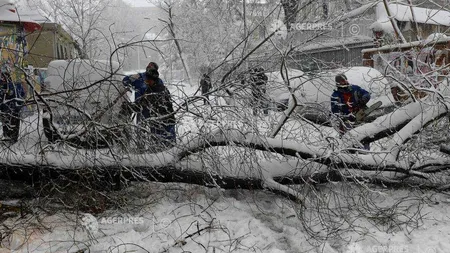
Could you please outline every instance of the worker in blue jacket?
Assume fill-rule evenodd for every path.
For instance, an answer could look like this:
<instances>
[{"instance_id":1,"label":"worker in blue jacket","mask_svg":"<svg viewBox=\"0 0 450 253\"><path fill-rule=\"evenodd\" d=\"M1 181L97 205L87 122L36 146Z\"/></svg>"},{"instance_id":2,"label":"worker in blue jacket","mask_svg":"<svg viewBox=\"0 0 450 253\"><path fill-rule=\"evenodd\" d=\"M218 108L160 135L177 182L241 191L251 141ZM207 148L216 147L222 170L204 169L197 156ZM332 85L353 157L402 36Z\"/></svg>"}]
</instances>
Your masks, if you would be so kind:
<instances>
[{"instance_id":1,"label":"worker in blue jacket","mask_svg":"<svg viewBox=\"0 0 450 253\"><path fill-rule=\"evenodd\" d=\"M8 141L12 143L17 142L19 135L21 119L20 118L20 112L24 104L25 92L21 83L17 83L13 82L9 72L5 69L2 68L1 72L0 87L0 119L2 124L3 134L3 141Z\"/></svg>"},{"instance_id":2,"label":"worker in blue jacket","mask_svg":"<svg viewBox=\"0 0 450 253\"><path fill-rule=\"evenodd\" d=\"M136 75L126 76L123 80L124 85L131 86L135 91L135 99L134 103L126 104L123 106L127 107L125 111L132 111L137 113L137 119L138 123L144 123L144 125L148 126L154 140L165 144L165 146L173 145L176 140L175 122L176 123L170 92L159 77L158 66L155 62L150 62L146 68L146 72L137 74Z\"/></svg>"},{"instance_id":3,"label":"worker in blue jacket","mask_svg":"<svg viewBox=\"0 0 450 253\"><path fill-rule=\"evenodd\" d=\"M350 84L345 74L340 74L335 77L336 87L334 91L331 96L331 112L335 115L337 119L337 123L334 124L341 136L346 132L354 127L356 123L356 118L355 116L358 111L363 110L367 108L366 104L368 103L371 97L369 92L357 85ZM365 145L365 148L369 147Z\"/></svg>"}]
</instances>

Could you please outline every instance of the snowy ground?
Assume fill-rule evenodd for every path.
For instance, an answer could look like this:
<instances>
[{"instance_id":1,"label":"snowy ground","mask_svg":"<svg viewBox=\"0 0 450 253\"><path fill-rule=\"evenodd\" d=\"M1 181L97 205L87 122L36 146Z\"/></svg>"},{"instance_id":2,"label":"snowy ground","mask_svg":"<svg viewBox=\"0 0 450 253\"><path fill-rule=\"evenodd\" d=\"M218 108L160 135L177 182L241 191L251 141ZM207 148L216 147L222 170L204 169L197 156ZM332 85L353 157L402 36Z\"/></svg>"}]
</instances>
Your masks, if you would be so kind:
<instances>
[{"instance_id":1,"label":"snowy ground","mask_svg":"<svg viewBox=\"0 0 450 253\"><path fill-rule=\"evenodd\" d=\"M303 186L298 186L299 192L308 194L307 205L309 209L302 209L300 205L273 194L262 191L255 191L208 189L198 186L175 184L139 183L126 190L131 199L123 209L108 210L103 213L94 215L85 213L74 214L60 213L49 215L37 211L35 215L22 219L10 218L2 224L16 231L7 239L0 252L80 252L87 248L91 252L249 252L287 253L308 252L341 253L395 253L399 252L424 253L450 253L450 216L447 211L450 206L450 195L418 191L395 190L379 188L354 190L349 184L332 183L326 186L318 186L312 192ZM281 114L272 111L265 119L250 119L246 123L223 112L217 113L203 109L204 119L185 114L178 128L180 139L187 139L194 134L223 126L239 126L248 123L247 130L265 133L274 127L273 123ZM244 173L256 165L262 170L293 170L298 167L297 160L286 160L278 156L270 156L249 152L249 156L256 154L257 159L234 159L237 151L224 148L219 152L221 162L228 160L232 163L219 169L232 171L239 167ZM313 230L319 235L324 235L324 230L319 230L317 213L328 213L322 206L313 204L317 198L329 205L331 211L340 213L333 222L338 234L319 243L310 239ZM314 144L323 139L312 135L318 132L324 135L336 135L335 131L326 127L316 128L297 122L290 122L280 134L284 138L294 139L299 133L310 136L306 141ZM10 148L15 152L21 150L26 154L34 154L41 146L29 144L42 139L42 132L35 132L26 139ZM405 197L410 198L398 206L399 213L377 213L378 209L366 210L364 216L356 209L364 207L368 195L361 192L368 192L373 202L370 206L392 207ZM185 86L175 86L170 88L173 96L180 98L195 93L195 87ZM218 159L214 157L201 162L207 166L213 166ZM23 127L36 124L37 117L29 117ZM305 229L304 224L312 225L312 231ZM352 224L354 230L348 230L348 224ZM198 157L193 156L193 161L198 162Z\"/></svg>"},{"instance_id":2,"label":"snowy ground","mask_svg":"<svg viewBox=\"0 0 450 253\"><path fill-rule=\"evenodd\" d=\"M136 186L140 192L146 190L151 193L148 198L139 200L146 206L126 213L122 210L110 210L100 215L80 214L77 220L75 215L59 214L46 217L39 222L42 226L40 230L32 227L37 225L29 220L28 227L23 229L16 223L17 230L11 238L10 247L18 247L28 237L27 245L14 252L80 252L77 250L89 248L90 252L266 252L270 253L293 252L358 253L402 252L415 253L442 253L449 252L450 220L448 213L450 202L450 195L421 192L412 193L401 190L388 190L378 189L377 203L389 206L402 197L413 197L425 201L421 211L424 216L419 220L417 228L404 226L396 227L394 223L380 227L391 227L390 232L383 231L373 225L377 217L359 219L355 222L359 226L356 232L342 233L343 239L339 240L332 238L318 245L312 245L298 217L298 205L287 200L268 193L233 190L225 191L192 186L169 184L164 185L152 183ZM339 186L322 188L320 192L324 195L339 191ZM413 216L414 212L404 213L404 217ZM15 222L11 219L4 223L9 226ZM413 207L418 202L409 202ZM10 252L4 249L0 252Z\"/></svg>"}]
</instances>

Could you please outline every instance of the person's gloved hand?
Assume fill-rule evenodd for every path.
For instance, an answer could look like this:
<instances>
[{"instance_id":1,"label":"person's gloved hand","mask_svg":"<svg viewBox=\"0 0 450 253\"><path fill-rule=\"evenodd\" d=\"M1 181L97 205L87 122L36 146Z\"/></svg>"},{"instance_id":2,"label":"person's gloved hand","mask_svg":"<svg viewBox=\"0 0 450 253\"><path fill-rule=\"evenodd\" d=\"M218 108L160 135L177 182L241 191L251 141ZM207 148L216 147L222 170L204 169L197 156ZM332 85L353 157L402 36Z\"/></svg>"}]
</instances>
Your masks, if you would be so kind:
<instances>
[{"instance_id":1,"label":"person's gloved hand","mask_svg":"<svg viewBox=\"0 0 450 253\"><path fill-rule=\"evenodd\" d=\"M138 74L133 74L135 75L131 75L130 78L131 82L133 82L139 79L140 77L140 75Z\"/></svg>"},{"instance_id":2,"label":"person's gloved hand","mask_svg":"<svg viewBox=\"0 0 450 253\"><path fill-rule=\"evenodd\" d=\"M131 86L131 81L128 79L124 79L122 82L123 85L126 86Z\"/></svg>"},{"instance_id":3,"label":"person's gloved hand","mask_svg":"<svg viewBox=\"0 0 450 253\"><path fill-rule=\"evenodd\" d=\"M360 101L360 103L362 107L367 106L365 105L369 102L370 98L369 96L363 96Z\"/></svg>"},{"instance_id":4,"label":"person's gloved hand","mask_svg":"<svg viewBox=\"0 0 450 253\"><path fill-rule=\"evenodd\" d=\"M359 101L354 108L354 111L358 112L362 110L364 110L368 108L367 104L368 100L364 99L363 99Z\"/></svg>"}]
</instances>

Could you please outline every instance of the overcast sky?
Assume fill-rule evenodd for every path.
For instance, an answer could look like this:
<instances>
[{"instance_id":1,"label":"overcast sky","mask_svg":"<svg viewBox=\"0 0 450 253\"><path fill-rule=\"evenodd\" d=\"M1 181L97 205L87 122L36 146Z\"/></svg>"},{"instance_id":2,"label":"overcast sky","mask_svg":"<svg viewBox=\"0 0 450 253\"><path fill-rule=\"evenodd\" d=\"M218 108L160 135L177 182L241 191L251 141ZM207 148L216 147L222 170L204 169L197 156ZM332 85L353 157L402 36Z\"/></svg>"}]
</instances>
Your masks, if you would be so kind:
<instances>
[{"instance_id":1,"label":"overcast sky","mask_svg":"<svg viewBox=\"0 0 450 253\"><path fill-rule=\"evenodd\" d=\"M129 3L134 6L138 7L142 7L146 6L144 7L155 6L147 1L149 0L123 0L128 3Z\"/></svg>"}]
</instances>

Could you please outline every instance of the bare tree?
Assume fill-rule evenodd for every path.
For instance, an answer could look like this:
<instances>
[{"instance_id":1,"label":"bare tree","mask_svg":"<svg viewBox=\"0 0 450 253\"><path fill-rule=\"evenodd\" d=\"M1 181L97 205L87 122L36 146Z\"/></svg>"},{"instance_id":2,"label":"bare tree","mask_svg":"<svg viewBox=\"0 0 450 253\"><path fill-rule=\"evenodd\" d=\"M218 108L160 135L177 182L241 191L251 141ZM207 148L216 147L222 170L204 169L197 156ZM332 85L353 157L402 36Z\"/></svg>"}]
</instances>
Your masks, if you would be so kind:
<instances>
[{"instance_id":1,"label":"bare tree","mask_svg":"<svg viewBox=\"0 0 450 253\"><path fill-rule=\"evenodd\" d=\"M422 179L429 179L427 173L422 172L423 168L427 168L436 164L419 162L415 164L404 164L398 161L399 157L400 147L417 132L430 122L445 115L446 102L440 96L438 100L430 98L426 107L419 101L405 106L388 115L379 118L373 123L364 125L351 131L341 140L335 140L332 146L324 135L323 144L316 147L303 144L295 147L280 145L277 139L277 131L269 131L271 137L266 137L262 135L246 133L241 129L225 128L196 136L190 141L190 145L175 148L168 151L171 155L171 159L157 159L160 155L165 156L166 152L150 155L158 164L147 163L146 167L160 168L172 167L172 163L180 161L190 154L206 150L211 147L227 145L234 143L244 147L298 157L303 160L309 160L329 166L342 166L361 170L376 171L382 166L384 171L391 171L403 174L408 178L414 177ZM400 137L391 139L390 144L381 152L376 152L365 154L346 154L345 151L352 147L354 143L364 140L375 141L394 134L400 134ZM49 139L63 141L78 147L90 148L93 140L82 136L88 132L83 132L78 136L64 136L50 127L46 130L50 135ZM244 123L244 128L255 129L252 123L248 121L248 115L233 111L228 115L227 108L224 112L222 107L217 107L215 113L226 119L239 121ZM199 110L191 105L200 99L196 97L183 98L179 103L178 112L182 118L186 113L194 115L203 115ZM269 188L282 191L292 196L298 196L293 190L274 181L275 176L270 173L263 177L264 184ZM112 148L109 138L101 138L94 142L94 147ZM216 88L212 93L219 92L227 87L231 87L236 84L236 79L230 79ZM277 129L282 129L288 121L284 120L277 124ZM249 55L264 43L264 39L260 44L256 44L254 49L249 50ZM409 116L405 118L395 117L403 113L407 111ZM131 165L141 168L130 159ZM380 180L378 177L374 178L367 176L371 180ZM399 179L386 179L392 183ZM233 69L225 74L233 75ZM44 123L51 124L45 117ZM287 84L289 88L289 80L285 79ZM287 53L280 50L281 55ZM37 103L45 103L44 99ZM107 154L104 160L109 160ZM136 159L142 155L135 155ZM73 161L78 160L74 156ZM377 127L370 127L377 124Z\"/></svg>"},{"instance_id":2,"label":"bare tree","mask_svg":"<svg viewBox=\"0 0 450 253\"><path fill-rule=\"evenodd\" d=\"M57 23L62 24L65 29L72 35L79 45L79 54L81 58L89 58L96 55L101 47L98 42L104 38L99 31L104 30L103 25L105 25L103 18L104 13L110 1L100 0L91 0L87 1L81 0L66 0L62 1L54 0L41 0L37 1L28 1L28 5L38 8L47 14L50 19Z\"/></svg>"},{"instance_id":3,"label":"bare tree","mask_svg":"<svg viewBox=\"0 0 450 253\"><path fill-rule=\"evenodd\" d=\"M296 23L298 13L300 8L301 2L302 1L294 0L282 0L281 2L284 12L285 15L284 22L286 25L288 31L292 30L291 29L291 24Z\"/></svg>"},{"instance_id":4,"label":"bare tree","mask_svg":"<svg viewBox=\"0 0 450 253\"><path fill-rule=\"evenodd\" d=\"M447 115L450 104L446 91L421 88L429 96L413 99L396 106L394 110L353 129L340 138L334 128L316 124L306 119L298 108L307 104L296 96L297 89L316 77L306 73L298 87L293 86L294 79L288 67L296 50L317 37L283 47L273 41L274 32L253 39L251 35L264 23L260 21L248 26L247 36L238 33L222 37L212 32L201 37L214 49L220 44L233 46L212 64L219 76L210 94L217 97L217 103L203 105L202 98L195 93L186 94L185 90L174 88L172 92L176 107L175 114L179 122L178 141L175 146L156 150L154 142L145 142L149 150L136 152L136 130L151 136L149 129L125 120L113 120L110 126L100 120L110 108L118 108L118 101L124 96L120 82L108 86L116 92L90 92L110 81L111 77L118 74L118 69L110 67L108 75L101 80L79 88L73 80L68 81L72 89L46 94L36 93L32 101L40 108L36 117L27 119L21 140L10 147L0 150L0 178L19 179L42 184L47 191L68 192L78 187L105 198L104 189L126 187L132 181L182 182L226 189L266 189L287 197L295 202L299 218L310 235L319 240L339 235L344 223L348 230L357 228L347 217L349 211L359 212L360 217L372 217L375 213L398 225L414 223L418 218L417 213L406 222L389 213L405 211L401 209L376 207L370 200L371 189L377 185L388 186L411 186L448 191L448 171L450 160L445 154L437 154L440 144L450 141L435 133L432 127L448 129ZM250 63L258 66L269 63L270 71L280 73L283 87L290 92L292 102L286 113L279 112L273 117L253 116L248 101L249 89L241 83L241 74L247 74L243 65L254 58L258 60ZM82 114L86 120L69 131L55 120L54 103L63 105ZM333 203L322 197L318 186L337 183L349 186L338 199L351 204L342 208L340 201ZM102 94L114 94L106 104L97 99L91 104L99 106L92 114L82 111L76 96L85 91L95 99ZM164 40L139 40L116 44L110 60L122 51L139 43L158 51L160 43L172 42L175 37ZM233 106L221 103L226 88L238 95ZM362 141L369 142L378 147L371 151L358 149ZM191 48L180 40L180 52L190 52ZM229 11L219 3L213 15ZM234 54L246 41L250 41L244 53ZM405 89L421 89L407 79ZM89 203L91 208L99 206L100 212L106 208L102 203ZM69 68L61 71L63 80L73 69ZM58 199L69 209L71 203L62 197ZM268 46L273 48L269 55L261 54ZM211 28L219 31L230 24L226 23L221 27ZM240 55L230 60L229 55ZM73 183L81 181L83 186ZM159 118L149 118L155 122ZM178 24L173 22L172 29Z\"/></svg>"},{"instance_id":5,"label":"bare tree","mask_svg":"<svg viewBox=\"0 0 450 253\"><path fill-rule=\"evenodd\" d=\"M185 73L187 78L187 83L191 83L190 73L188 65L187 65L183 51L180 45L179 39L177 37L175 30L175 25L173 20L174 18L173 9L173 5L172 3L164 2L166 6L164 7L163 7L165 12L167 13L168 19L169 20L165 20L159 19L166 24L166 26L171 38L174 42L181 62Z\"/></svg>"}]
</instances>

